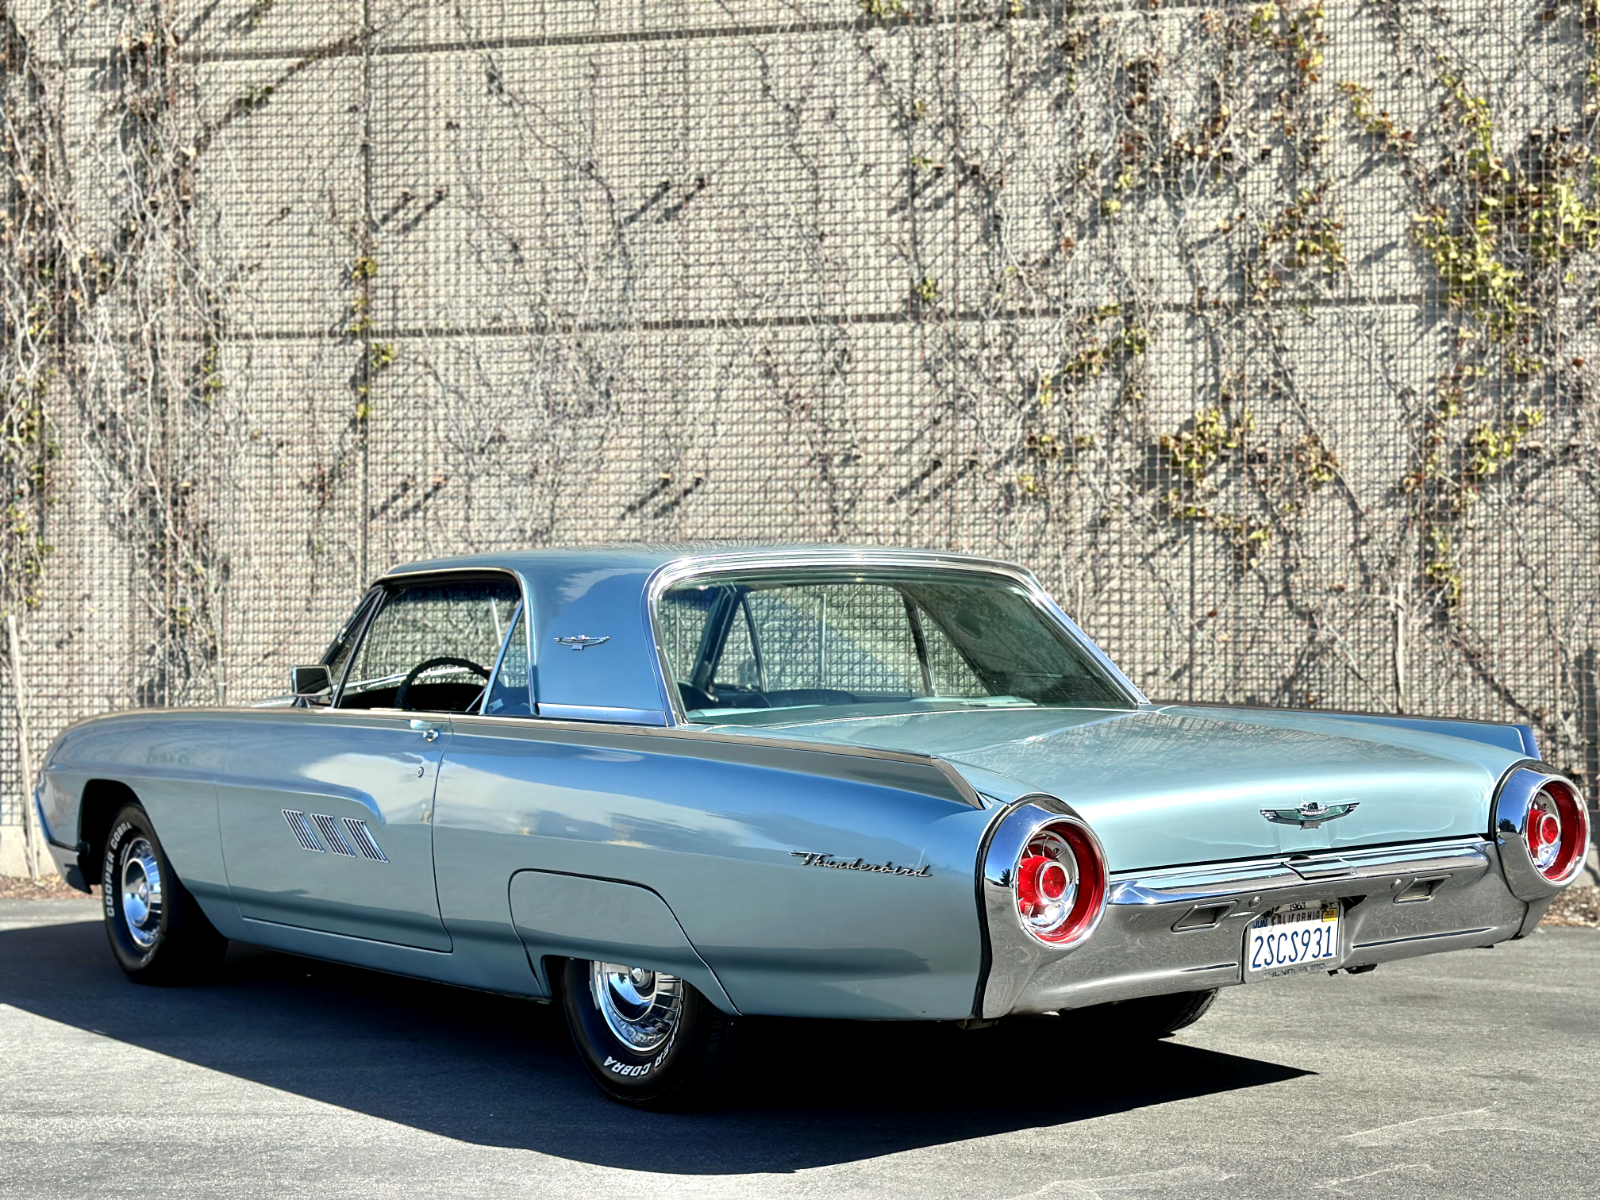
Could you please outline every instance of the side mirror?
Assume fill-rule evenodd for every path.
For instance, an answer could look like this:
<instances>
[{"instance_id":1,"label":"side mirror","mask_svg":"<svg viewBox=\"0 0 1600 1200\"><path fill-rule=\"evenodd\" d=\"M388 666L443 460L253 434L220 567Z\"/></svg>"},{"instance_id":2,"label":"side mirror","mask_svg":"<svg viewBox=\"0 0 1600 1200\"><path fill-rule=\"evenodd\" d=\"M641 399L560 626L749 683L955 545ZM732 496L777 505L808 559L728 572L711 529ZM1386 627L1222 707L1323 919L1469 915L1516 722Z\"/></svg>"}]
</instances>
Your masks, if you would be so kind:
<instances>
[{"instance_id":1,"label":"side mirror","mask_svg":"<svg viewBox=\"0 0 1600 1200\"><path fill-rule=\"evenodd\" d=\"M291 691L295 696L304 698L320 696L331 691L331 678L328 669L324 664L305 666L296 666L291 668Z\"/></svg>"}]
</instances>

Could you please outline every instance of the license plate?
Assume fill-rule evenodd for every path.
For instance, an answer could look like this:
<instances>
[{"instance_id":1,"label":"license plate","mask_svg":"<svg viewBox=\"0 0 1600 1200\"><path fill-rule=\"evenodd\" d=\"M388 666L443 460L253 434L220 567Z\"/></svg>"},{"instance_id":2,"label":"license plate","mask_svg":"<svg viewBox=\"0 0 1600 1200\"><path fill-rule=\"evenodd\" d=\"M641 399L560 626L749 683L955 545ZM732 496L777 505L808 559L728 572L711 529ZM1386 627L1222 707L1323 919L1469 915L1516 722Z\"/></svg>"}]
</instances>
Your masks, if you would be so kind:
<instances>
[{"instance_id":1,"label":"license plate","mask_svg":"<svg viewBox=\"0 0 1600 1200\"><path fill-rule=\"evenodd\" d=\"M1245 978L1261 978L1294 974L1340 958L1339 926L1341 913L1338 904L1312 902L1282 907L1261 916L1248 926L1245 947Z\"/></svg>"}]
</instances>

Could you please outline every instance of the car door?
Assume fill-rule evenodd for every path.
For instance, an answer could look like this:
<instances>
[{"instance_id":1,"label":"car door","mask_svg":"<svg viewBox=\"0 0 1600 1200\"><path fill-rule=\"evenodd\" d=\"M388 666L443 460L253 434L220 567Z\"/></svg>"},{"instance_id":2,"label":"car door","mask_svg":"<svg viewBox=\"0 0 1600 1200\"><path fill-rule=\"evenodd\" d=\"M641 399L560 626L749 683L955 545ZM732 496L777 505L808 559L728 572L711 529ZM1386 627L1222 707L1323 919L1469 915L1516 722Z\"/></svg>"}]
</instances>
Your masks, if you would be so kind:
<instances>
[{"instance_id":1,"label":"car door","mask_svg":"<svg viewBox=\"0 0 1600 1200\"><path fill-rule=\"evenodd\" d=\"M510 576L477 576L393 581L386 585L357 643L330 651L330 672L336 674L334 702L322 707L257 710L239 723L218 788L221 835L230 888L244 918L434 950L450 950L451 940L441 921L433 870L433 805L439 766L451 735L450 714L476 710L522 596Z\"/></svg>"}]
</instances>

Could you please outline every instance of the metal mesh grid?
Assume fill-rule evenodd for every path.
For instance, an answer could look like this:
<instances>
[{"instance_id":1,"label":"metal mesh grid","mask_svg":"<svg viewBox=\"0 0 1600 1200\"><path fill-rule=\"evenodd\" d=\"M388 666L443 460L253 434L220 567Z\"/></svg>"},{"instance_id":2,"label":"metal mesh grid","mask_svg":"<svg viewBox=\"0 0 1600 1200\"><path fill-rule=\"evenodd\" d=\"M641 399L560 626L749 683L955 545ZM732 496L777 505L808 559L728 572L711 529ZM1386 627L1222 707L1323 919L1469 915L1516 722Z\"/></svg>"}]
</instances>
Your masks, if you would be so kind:
<instances>
[{"instance_id":1,"label":"metal mesh grid","mask_svg":"<svg viewBox=\"0 0 1600 1200\"><path fill-rule=\"evenodd\" d=\"M1597 8L1593 0L1323 4L985 0L726 0L722 3L343 0L3 1L5 403L4 603L22 619L36 756L68 720L126 704L236 701L282 690L287 665L316 657L371 575L398 560L502 547L699 536L872 542L983 551L1029 563L1073 615L1152 696L1460 715L1532 722L1553 761L1596 778L1600 447L1595 382ZM4 691L0 820L17 819L17 726Z\"/></svg>"}]
</instances>

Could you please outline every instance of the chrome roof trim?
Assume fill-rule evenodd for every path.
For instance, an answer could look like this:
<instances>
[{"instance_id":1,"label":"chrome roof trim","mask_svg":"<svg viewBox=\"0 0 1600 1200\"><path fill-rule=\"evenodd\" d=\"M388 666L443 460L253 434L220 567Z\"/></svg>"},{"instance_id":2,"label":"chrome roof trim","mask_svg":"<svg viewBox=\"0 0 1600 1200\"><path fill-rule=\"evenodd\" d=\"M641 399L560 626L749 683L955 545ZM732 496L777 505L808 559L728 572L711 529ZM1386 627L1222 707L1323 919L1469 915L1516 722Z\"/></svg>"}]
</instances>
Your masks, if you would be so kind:
<instances>
[{"instance_id":1,"label":"chrome roof trim","mask_svg":"<svg viewBox=\"0 0 1600 1200\"><path fill-rule=\"evenodd\" d=\"M402 583L415 579L425 579L444 576L467 576L489 574L506 574L521 582L521 573L512 567L501 565L490 565L464 560L462 565L457 567L446 566L411 569L396 568L382 574L371 581L367 590L391 583Z\"/></svg>"},{"instance_id":2,"label":"chrome roof trim","mask_svg":"<svg viewBox=\"0 0 1600 1200\"><path fill-rule=\"evenodd\" d=\"M524 630L528 640L530 706L536 703L537 664L533 657L532 628L532 607L526 580L520 572L510 567L472 563L465 563L458 567L441 566L409 570L393 569L374 580L363 594L363 599L374 590L389 584L405 584L413 580L424 580L491 575L508 575L516 586L520 600L512 621L514 629L516 614L527 613L530 618ZM346 666L346 674L353 663L367 630L381 605L376 605L368 611L357 635L357 643ZM336 708L343 695L343 676L336 684L330 708ZM503 642L497 657L495 668L497 672L507 644ZM356 615L361 615L359 605Z\"/></svg>"}]
</instances>

